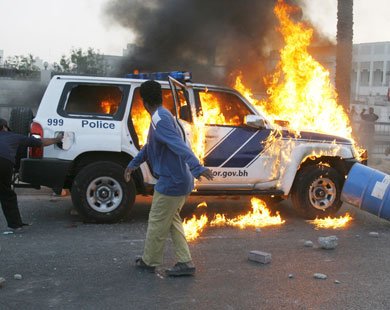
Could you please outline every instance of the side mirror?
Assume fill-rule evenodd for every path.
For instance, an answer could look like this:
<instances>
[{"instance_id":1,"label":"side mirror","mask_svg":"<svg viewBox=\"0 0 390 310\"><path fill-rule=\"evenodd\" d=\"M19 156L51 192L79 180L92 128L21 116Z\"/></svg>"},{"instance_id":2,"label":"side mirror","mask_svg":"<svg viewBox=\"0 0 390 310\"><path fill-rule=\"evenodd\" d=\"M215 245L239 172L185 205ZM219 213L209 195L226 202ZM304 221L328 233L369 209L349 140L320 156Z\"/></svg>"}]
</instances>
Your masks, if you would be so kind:
<instances>
[{"instance_id":1,"label":"side mirror","mask_svg":"<svg viewBox=\"0 0 390 310\"><path fill-rule=\"evenodd\" d=\"M265 126L265 124L264 119L257 115L246 115L245 117L244 124L251 127L260 128L264 128Z\"/></svg>"}]
</instances>

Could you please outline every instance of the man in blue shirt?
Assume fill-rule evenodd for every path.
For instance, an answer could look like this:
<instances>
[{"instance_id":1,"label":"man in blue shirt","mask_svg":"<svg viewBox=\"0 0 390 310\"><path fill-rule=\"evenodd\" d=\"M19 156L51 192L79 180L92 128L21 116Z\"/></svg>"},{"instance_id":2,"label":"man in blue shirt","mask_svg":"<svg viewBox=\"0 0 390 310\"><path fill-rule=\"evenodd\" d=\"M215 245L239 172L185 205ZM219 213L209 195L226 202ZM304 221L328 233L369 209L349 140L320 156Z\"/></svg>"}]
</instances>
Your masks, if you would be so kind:
<instances>
[{"instance_id":1,"label":"man in blue shirt","mask_svg":"<svg viewBox=\"0 0 390 310\"><path fill-rule=\"evenodd\" d=\"M179 126L170 112L162 106L162 96L161 85L157 82L151 80L143 83L140 88L140 94L145 108L151 116L151 124L149 130L147 143L129 164L125 171L124 177L129 182L132 172L148 159L154 172L159 177L154 189L153 200L149 216L148 225L143 256L136 260L136 266L149 271L154 272L156 266L162 265L163 253L167 236L170 232L178 259L178 264L165 272L170 276L193 275L195 270L185 236L181 218L179 213L188 196L194 188L194 177L199 179L203 176L209 180L213 179L212 172L201 165L192 151L184 142Z\"/></svg>"},{"instance_id":2,"label":"man in blue shirt","mask_svg":"<svg viewBox=\"0 0 390 310\"><path fill-rule=\"evenodd\" d=\"M6 120L0 118L0 200L3 212L6 218L8 226L13 232L22 232L24 224L22 221L18 207L17 198L16 193L12 190L11 186L13 171L17 149L19 145L30 147L36 147L47 146L61 141L63 135L59 135L55 138L45 138L39 139L10 132Z\"/></svg>"}]
</instances>

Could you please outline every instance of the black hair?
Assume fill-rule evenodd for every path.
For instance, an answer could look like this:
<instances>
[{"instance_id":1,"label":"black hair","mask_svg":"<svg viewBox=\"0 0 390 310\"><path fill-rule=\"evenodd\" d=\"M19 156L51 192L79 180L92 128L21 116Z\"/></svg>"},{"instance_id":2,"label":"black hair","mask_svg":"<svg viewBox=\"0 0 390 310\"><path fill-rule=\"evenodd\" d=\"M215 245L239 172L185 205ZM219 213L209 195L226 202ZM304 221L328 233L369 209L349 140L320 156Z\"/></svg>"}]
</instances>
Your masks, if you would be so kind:
<instances>
[{"instance_id":1,"label":"black hair","mask_svg":"<svg viewBox=\"0 0 390 310\"><path fill-rule=\"evenodd\" d=\"M161 85L157 82L153 80L149 80L141 84L140 90L140 94L142 98L145 102L151 106L158 106L162 104L162 94Z\"/></svg>"}]
</instances>

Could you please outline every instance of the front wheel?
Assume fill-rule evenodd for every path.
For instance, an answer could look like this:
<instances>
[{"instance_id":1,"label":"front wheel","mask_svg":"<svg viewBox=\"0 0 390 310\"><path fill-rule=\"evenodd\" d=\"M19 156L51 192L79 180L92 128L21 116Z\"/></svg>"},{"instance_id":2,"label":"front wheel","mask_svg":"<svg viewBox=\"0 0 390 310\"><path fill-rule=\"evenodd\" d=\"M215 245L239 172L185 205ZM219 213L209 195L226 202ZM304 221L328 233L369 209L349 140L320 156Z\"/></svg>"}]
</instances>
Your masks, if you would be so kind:
<instances>
[{"instance_id":1,"label":"front wheel","mask_svg":"<svg viewBox=\"0 0 390 310\"><path fill-rule=\"evenodd\" d=\"M342 177L334 168L319 164L321 165L309 166L303 168L298 172L292 189L291 198L294 207L300 215L307 219L322 218L333 215L340 209L342 203L340 199L343 181Z\"/></svg>"},{"instance_id":2,"label":"front wheel","mask_svg":"<svg viewBox=\"0 0 390 310\"><path fill-rule=\"evenodd\" d=\"M123 176L124 168L118 164L111 162L106 162L102 161L87 165L78 173L73 182L71 191L72 201L75 206L84 219L91 222L106 223L111 223L116 222L122 219L129 213L135 203L136 190L134 182L131 178L130 182L126 183Z\"/></svg>"}]
</instances>

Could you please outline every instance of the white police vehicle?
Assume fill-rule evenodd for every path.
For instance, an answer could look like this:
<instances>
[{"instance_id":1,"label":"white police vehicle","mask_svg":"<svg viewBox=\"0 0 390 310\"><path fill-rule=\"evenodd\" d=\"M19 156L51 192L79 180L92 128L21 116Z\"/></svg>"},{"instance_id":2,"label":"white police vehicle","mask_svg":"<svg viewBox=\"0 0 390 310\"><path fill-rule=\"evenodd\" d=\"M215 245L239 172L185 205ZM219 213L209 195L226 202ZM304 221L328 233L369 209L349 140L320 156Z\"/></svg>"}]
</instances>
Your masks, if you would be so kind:
<instances>
[{"instance_id":1,"label":"white police vehicle","mask_svg":"<svg viewBox=\"0 0 390 310\"><path fill-rule=\"evenodd\" d=\"M88 77L80 76L54 76L49 83L31 127L31 134L43 137L53 137L64 131L63 143L43 148L30 148L28 158L21 160L20 179L36 187L47 186L58 192L64 189L70 189L73 203L86 220L98 222L115 222L125 217L134 205L137 194L149 195L157 180L147 162L134 172L131 182L126 183L123 177L124 169L130 161L138 153L143 138L139 128L148 125L140 113L144 112L139 90L141 83L148 79L160 80L163 90L163 105L172 112L183 132L183 137L188 144L191 139L194 120L208 103L209 96L220 102L220 114L223 120L206 125L206 145L204 165L212 170L215 178L212 182L205 179L196 183L195 195L258 195L262 197L287 198L290 194L293 205L300 214L307 218L331 215L341 207L340 194L344 180L351 166L357 161L350 141L344 138L309 132L302 132L299 138L291 136L288 131L282 131L274 146L264 143L274 131L270 122L238 92L230 88L191 83L186 72L147 74L129 75L125 78ZM314 152L323 154L318 158L310 156ZM285 152L290 149L287 159Z\"/></svg>"}]
</instances>

